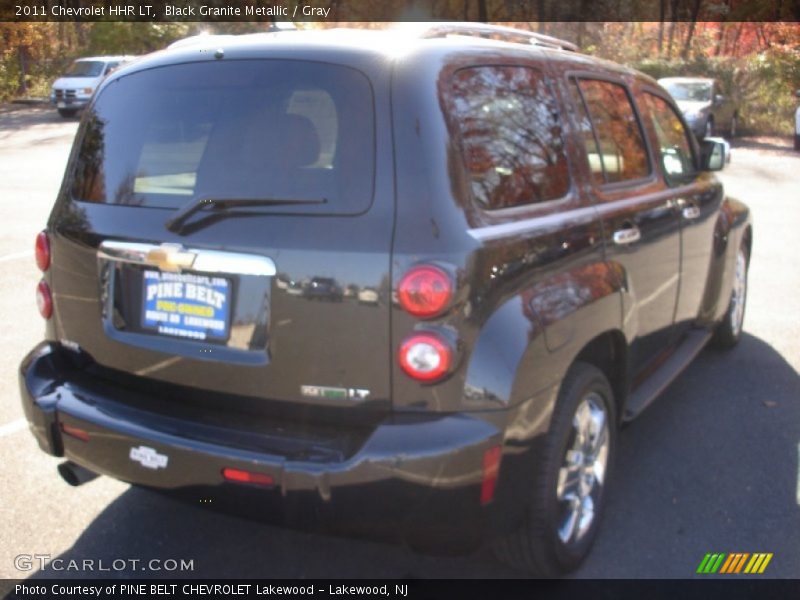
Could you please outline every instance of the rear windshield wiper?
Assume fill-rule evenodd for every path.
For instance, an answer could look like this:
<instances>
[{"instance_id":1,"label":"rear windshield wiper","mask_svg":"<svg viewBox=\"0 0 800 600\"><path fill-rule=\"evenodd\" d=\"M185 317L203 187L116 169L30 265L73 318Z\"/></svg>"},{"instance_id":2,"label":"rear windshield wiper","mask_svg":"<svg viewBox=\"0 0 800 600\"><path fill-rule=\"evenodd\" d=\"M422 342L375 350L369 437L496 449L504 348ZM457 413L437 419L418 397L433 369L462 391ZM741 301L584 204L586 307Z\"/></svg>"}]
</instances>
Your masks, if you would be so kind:
<instances>
[{"instance_id":1,"label":"rear windshield wiper","mask_svg":"<svg viewBox=\"0 0 800 600\"><path fill-rule=\"evenodd\" d=\"M252 206L304 205L315 204L324 204L328 202L327 198L309 199L254 198L202 198L190 202L177 211L165 224L167 229L176 233L181 230L189 218L208 207L216 209L223 209Z\"/></svg>"}]
</instances>

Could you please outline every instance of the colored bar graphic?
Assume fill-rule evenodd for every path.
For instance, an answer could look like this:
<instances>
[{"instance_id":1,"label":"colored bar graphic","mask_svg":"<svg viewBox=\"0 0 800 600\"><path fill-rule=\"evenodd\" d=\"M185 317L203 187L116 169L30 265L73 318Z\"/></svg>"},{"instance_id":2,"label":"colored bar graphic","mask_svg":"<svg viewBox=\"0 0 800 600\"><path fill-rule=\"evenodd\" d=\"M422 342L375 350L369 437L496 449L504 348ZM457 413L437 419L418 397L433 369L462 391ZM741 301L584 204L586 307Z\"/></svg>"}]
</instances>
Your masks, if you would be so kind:
<instances>
[{"instance_id":1,"label":"colored bar graphic","mask_svg":"<svg viewBox=\"0 0 800 600\"><path fill-rule=\"evenodd\" d=\"M742 573L747 574L762 574L773 557L773 553L733 553L729 554L723 553L706 553L696 571L699 574L738 574Z\"/></svg>"},{"instance_id":2,"label":"colored bar graphic","mask_svg":"<svg viewBox=\"0 0 800 600\"><path fill-rule=\"evenodd\" d=\"M738 556L737 554L729 554L727 559L724 563L719 573L726 573L731 572L732 567L735 563Z\"/></svg>"},{"instance_id":3,"label":"colored bar graphic","mask_svg":"<svg viewBox=\"0 0 800 600\"><path fill-rule=\"evenodd\" d=\"M739 561L734 572L738 574L742 569L748 557L750 556L749 553L744 553Z\"/></svg>"},{"instance_id":4,"label":"colored bar graphic","mask_svg":"<svg viewBox=\"0 0 800 600\"><path fill-rule=\"evenodd\" d=\"M710 553L705 555L696 572L706 574L712 574L717 572L726 556L726 553Z\"/></svg>"},{"instance_id":5,"label":"colored bar graphic","mask_svg":"<svg viewBox=\"0 0 800 600\"><path fill-rule=\"evenodd\" d=\"M715 573L717 572L726 556L726 554L722 553L720 554L719 554L717 559L715 563L711 566L710 573Z\"/></svg>"},{"instance_id":6,"label":"colored bar graphic","mask_svg":"<svg viewBox=\"0 0 800 600\"><path fill-rule=\"evenodd\" d=\"M728 574L739 573L742 569L748 557L750 556L749 553L734 553L729 555L722 568L720 571L721 574Z\"/></svg>"},{"instance_id":7,"label":"colored bar graphic","mask_svg":"<svg viewBox=\"0 0 800 600\"><path fill-rule=\"evenodd\" d=\"M760 567L758 571L759 574L763 573L773 556L773 553L769 553L765 555L765 558Z\"/></svg>"},{"instance_id":8,"label":"colored bar graphic","mask_svg":"<svg viewBox=\"0 0 800 600\"><path fill-rule=\"evenodd\" d=\"M728 558L722 566L722 570L721 568L719 572L722 573L728 573L728 569L732 568L731 567L731 564L736 561L736 557L739 555L734 554L730 554L729 553Z\"/></svg>"},{"instance_id":9,"label":"colored bar graphic","mask_svg":"<svg viewBox=\"0 0 800 600\"><path fill-rule=\"evenodd\" d=\"M705 569L711 557L711 554L707 553L704 557L697 569L695 573L705 573Z\"/></svg>"}]
</instances>

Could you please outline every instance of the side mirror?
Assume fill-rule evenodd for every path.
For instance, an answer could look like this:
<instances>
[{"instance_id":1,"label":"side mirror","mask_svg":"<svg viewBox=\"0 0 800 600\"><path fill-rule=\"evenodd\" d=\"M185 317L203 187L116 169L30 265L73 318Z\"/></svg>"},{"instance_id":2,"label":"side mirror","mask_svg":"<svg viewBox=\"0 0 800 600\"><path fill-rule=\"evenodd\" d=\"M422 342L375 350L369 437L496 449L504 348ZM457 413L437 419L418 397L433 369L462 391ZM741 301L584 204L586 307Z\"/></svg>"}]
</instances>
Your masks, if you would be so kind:
<instances>
[{"instance_id":1,"label":"side mirror","mask_svg":"<svg viewBox=\"0 0 800 600\"><path fill-rule=\"evenodd\" d=\"M701 168L705 171L719 171L723 169L726 163L727 158L726 144L723 142L706 139L701 142Z\"/></svg>"},{"instance_id":2,"label":"side mirror","mask_svg":"<svg viewBox=\"0 0 800 600\"><path fill-rule=\"evenodd\" d=\"M714 98L714 104L717 105L721 105L725 100L725 96L720 94L716 94Z\"/></svg>"}]
</instances>

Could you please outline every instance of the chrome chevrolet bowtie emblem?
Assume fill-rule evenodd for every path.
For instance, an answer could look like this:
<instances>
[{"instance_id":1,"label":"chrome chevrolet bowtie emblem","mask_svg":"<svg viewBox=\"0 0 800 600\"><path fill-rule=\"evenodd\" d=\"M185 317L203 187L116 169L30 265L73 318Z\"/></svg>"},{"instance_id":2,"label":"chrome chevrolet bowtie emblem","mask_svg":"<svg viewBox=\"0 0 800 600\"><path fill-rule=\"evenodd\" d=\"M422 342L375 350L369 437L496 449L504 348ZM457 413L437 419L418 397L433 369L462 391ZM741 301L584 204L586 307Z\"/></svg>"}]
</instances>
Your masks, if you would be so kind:
<instances>
[{"instance_id":1,"label":"chrome chevrolet bowtie emblem","mask_svg":"<svg viewBox=\"0 0 800 600\"><path fill-rule=\"evenodd\" d=\"M180 244L163 244L148 251L145 258L145 262L158 268L163 271L175 272L179 272L183 269L191 268L196 258L196 254L185 250Z\"/></svg>"},{"instance_id":2,"label":"chrome chevrolet bowtie emblem","mask_svg":"<svg viewBox=\"0 0 800 600\"><path fill-rule=\"evenodd\" d=\"M139 463L146 468L155 470L161 468L166 468L168 464L168 456L158 453L155 449L145 446L130 448L129 457L131 460Z\"/></svg>"}]
</instances>

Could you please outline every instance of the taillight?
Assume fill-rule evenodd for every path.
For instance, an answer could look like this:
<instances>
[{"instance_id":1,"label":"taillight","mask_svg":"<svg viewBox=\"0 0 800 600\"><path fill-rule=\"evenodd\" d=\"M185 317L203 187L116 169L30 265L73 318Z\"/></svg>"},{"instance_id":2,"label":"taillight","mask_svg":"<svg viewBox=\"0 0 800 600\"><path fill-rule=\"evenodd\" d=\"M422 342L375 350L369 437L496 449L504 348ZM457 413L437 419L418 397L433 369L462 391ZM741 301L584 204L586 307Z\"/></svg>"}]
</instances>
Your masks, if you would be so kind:
<instances>
[{"instance_id":1,"label":"taillight","mask_svg":"<svg viewBox=\"0 0 800 600\"><path fill-rule=\"evenodd\" d=\"M38 268L43 272L47 271L50 265L50 245L48 236L46 232L42 231L37 235L35 243L35 257Z\"/></svg>"},{"instance_id":2,"label":"taillight","mask_svg":"<svg viewBox=\"0 0 800 600\"><path fill-rule=\"evenodd\" d=\"M49 285L42 279L37 286L36 295L37 308L43 318L48 319L51 317L53 309L52 297Z\"/></svg>"},{"instance_id":3,"label":"taillight","mask_svg":"<svg viewBox=\"0 0 800 600\"><path fill-rule=\"evenodd\" d=\"M267 486L271 486L274 485L274 478L265 474L247 471L239 469L229 468L222 468L222 476L227 480L239 483L248 483Z\"/></svg>"},{"instance_id":4,"label":"taillight","mask_svg":"<svg viewBox=\"0 0 800 600\"><path fill-rule=\"evenodd\" d=\"M453 288L450 276L441 268L431 265L421 265L412 268L401 278L398 284L398 300L402 308L410 314L414 316L426 318L438 315L447 307L452 298Z\"/></svg>"},{"instance_id":5,"label":"taillight","mask_svg":"<svg viewBox=\"0 0 800 600\"><path fill-rule=\"evenodd\" d=\"M482 481L480 501L483 506L493 501L499 474L500 463L502 455L502 446L495 446L486 450L483 457Z\"/></svg>"},{"instance_id":6,"label":"taillight","mask_svg":"<svg viewBox=\"0 0 800 600\"><path fill-rule=\"evenodd\" d=\"M402 368L410 377L425 382L432 382L444 376L449 370L453 360L453 352L449 343L437 334L426 332L410 334L402 343L399 350L399 361Z\"/></svg>"}]
</instances>

